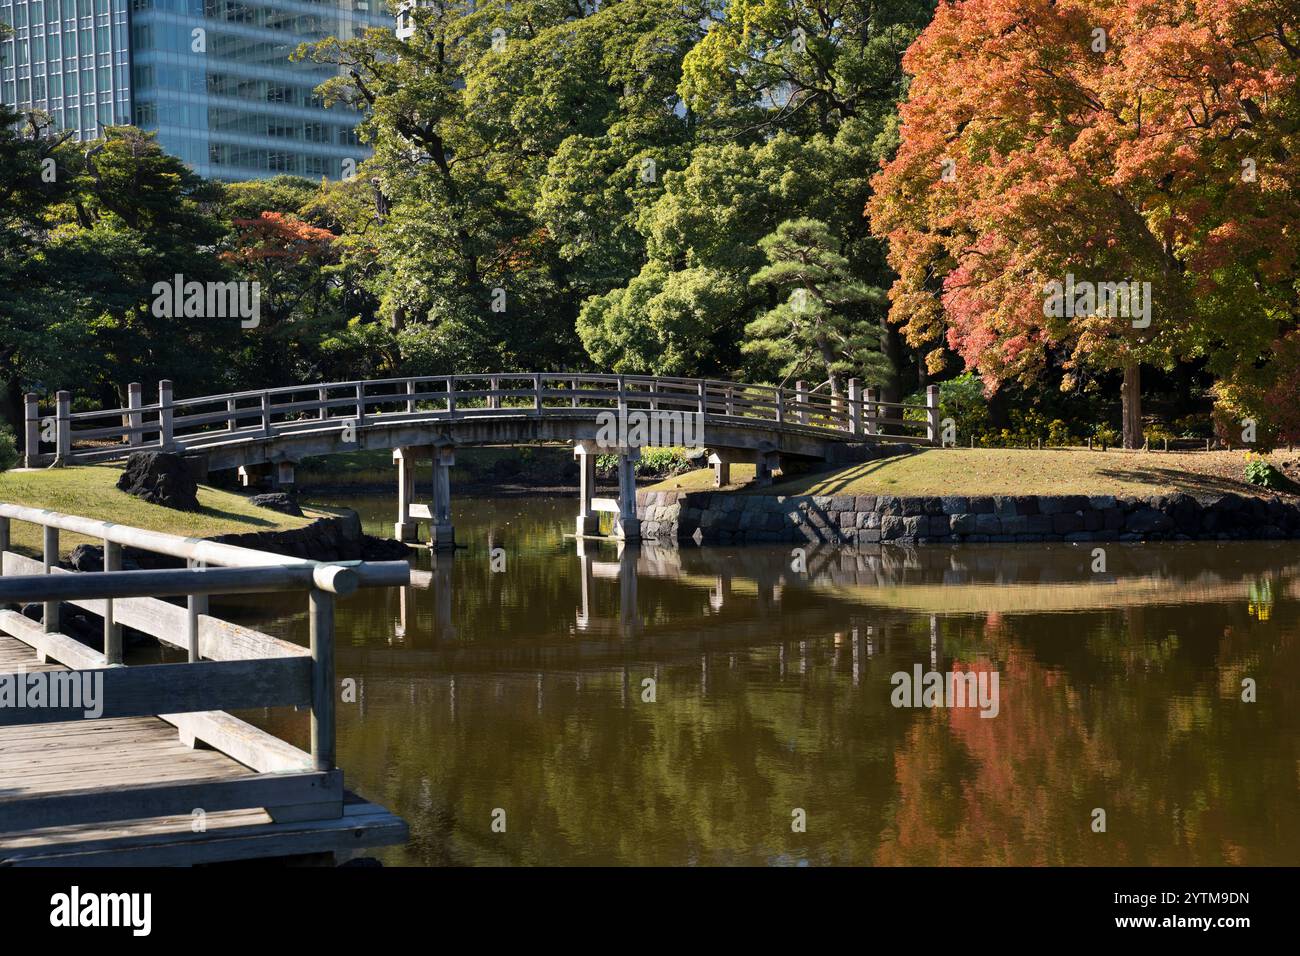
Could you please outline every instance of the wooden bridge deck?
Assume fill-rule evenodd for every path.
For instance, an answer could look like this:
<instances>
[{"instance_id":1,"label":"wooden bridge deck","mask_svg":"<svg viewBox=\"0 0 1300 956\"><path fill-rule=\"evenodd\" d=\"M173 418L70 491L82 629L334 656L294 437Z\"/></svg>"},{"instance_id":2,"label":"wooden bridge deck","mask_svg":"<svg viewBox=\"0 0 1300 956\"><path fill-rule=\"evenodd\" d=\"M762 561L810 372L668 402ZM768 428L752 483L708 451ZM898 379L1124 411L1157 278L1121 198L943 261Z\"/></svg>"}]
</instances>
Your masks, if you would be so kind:
<instances>
[{"instance_id":1,"label":"wooden bridge deck","mask_svg":"<svg viewBox=\"0 0 1300 956\"><path fill-rule=\"evenodd\" d=\"M384 809L347 793L342 818L278 823L262 808L205 813L202 832L196 832L192 814L4 832L4 802L10 800L97 790L106 794L117 788L154 784L246 778L255 772L219 751L187 747L181 740L175 727L154 716L122 718L0 728L0 865L39 866L188 865L250 859L298 857L330 853L341 857L365 848L406 842L406 824ZM0 671L40 672L68 669L61 665L40 663L33 649L12 637L0 635Z\"/></svg>"}]
</instances>

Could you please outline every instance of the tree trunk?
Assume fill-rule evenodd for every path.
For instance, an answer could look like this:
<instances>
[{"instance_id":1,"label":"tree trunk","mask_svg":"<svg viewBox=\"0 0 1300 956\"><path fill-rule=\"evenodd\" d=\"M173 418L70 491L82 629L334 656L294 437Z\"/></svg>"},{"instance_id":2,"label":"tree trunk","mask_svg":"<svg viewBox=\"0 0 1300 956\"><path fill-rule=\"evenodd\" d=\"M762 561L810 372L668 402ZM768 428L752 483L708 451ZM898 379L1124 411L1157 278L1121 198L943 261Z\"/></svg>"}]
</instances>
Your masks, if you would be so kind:
<instances>
[{"instance_id":1,"label":"tree trunk","mask_svg":"<svg viewBox=\"0 0 1300 956\"><path fill-rule=\"evenodd\" d=\"M1123 367L1123 379L1121 391L1123 447L1127 449L1139 449L1144 443L1142 425L1140 364L1132 361Z\"/></svg>"}]
</instances>

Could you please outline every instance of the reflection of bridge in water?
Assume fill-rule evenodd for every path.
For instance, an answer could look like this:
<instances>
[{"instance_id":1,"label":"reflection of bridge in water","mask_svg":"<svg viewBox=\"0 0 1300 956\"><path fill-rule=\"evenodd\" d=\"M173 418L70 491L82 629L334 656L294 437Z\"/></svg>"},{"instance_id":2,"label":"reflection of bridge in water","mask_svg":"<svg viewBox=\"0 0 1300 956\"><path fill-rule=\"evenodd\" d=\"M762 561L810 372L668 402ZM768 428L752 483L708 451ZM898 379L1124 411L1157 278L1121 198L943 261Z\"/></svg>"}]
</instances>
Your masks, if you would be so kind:
<instances>
[{"instance_id":1,"label":"reflection of bridge in water","mask_svg":"<svg viewBox=\"0 0 1300 956\"><path fill-rule=\"evenodd\" d=\"M1258 580L1277 581L1273 594L1299 596L1300 560L1283 543L1218 549L1219 569L1188 572L1190 551L1178 545L1110 548L1108 573L1092 573L1092 549L1068 546L886 548L870 554L832 547L680 548L668 545L590 542L578 539L569 559L579 562L580 586L570 639L525 645L511 639L459 642L453 616L455 563L480 560L469 555L434 554L432 571L413 571L411 587L399 589L394 633L400 642L416 635L415 614L432 606L431 645L339 649L346 663L457 673L616 666L632 660L665 663L699 654L705 671L709 652L764 646L797 647L822 637L848 649L856 665L902 639L915 639L908 626L928 614L932 664L943 661L943 617L952 616L1124 611L1135 613L1161 603L1247 604ZM645 580L677 583L702 597L697 615L647 624L642 615L639 584Z\"/></svg>"}]
</instances>

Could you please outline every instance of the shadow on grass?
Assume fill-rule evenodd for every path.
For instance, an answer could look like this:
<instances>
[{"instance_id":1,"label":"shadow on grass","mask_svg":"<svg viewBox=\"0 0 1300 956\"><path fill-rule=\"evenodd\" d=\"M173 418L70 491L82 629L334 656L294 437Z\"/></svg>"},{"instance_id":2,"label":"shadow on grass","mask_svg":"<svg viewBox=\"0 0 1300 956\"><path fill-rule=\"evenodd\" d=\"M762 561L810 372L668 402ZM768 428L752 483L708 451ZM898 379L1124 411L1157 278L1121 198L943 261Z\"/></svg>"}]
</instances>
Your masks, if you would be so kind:
<instances>
[{"instance_id":1,"label":"shadow on grass","mask_svg":"<svg viewBox=\"0 0 1300 956\"><path fill-rule=\"evenodd\" d=\"M1272 490L1250 484L1242 479L1231 479L1174 469L1149 467L1140 469L1103 469L1096 472L1102 477L1134 484L1167 485L1188 493L1215 494L1234 493L1244 495L1255 495ZM1297 494L1294 486L1285 493Z\"/></svg>"},{"instance_id":2,"label":"shadow on grass","mask_svg":"<svg viewBox=\"0 0 1300 956\"><path fill-rule=\"evenodd\" d=\"M866 462L845 466L841 465L822 470L792 477L788 480L760 490L768 494L809 494L808 488L817 485L816 495L833 496L843 492L853 484L872 475L888 464L897 460L920 452L908 452ZM835 479L827 481L832 474Z\"/></svg>"}]
</instances>

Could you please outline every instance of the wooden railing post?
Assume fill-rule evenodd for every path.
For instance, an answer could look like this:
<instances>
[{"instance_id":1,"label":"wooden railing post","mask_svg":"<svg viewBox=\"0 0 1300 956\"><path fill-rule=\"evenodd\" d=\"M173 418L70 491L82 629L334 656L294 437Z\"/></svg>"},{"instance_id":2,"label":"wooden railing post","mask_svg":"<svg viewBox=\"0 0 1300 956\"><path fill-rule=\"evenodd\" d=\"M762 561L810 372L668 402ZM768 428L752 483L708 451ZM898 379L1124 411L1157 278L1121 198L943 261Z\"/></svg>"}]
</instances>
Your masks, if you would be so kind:
<instances>
[{"instance_id":1,"label":"wooden railing post","mask_svg":"<svg viewBox=\"0 0 1300 956\"><path fill-rule=\"evenodd\" d=\"M318 419L325 420L330 417L328 404L328 388L321 387L317 389L318 401L322 404L318 411Z\"/></svg>"},{"instance_id":2,"label":"wooden railing post","mask_svg":"<svg viewBox=\"0 0 1300 956\"><path fill-rule=\"evenodd\" d=\"M226 405L227 413L227 431L232 432L236 431L238 427L238 400L232 397L227 399Z\"/></svg>"},{"instance_id":3,"label":"wooden railing post","mask_svg":"<svg viewBox=\"0 0 1300 956\"><path fill-rule=\"evenodd\" d=\"M71 396L69 392L61 390L56 395L56 449L55 466L67 465L71 450L71 424L70 413Z\"/></svg>"},{"instance_id":4,"label":"wooden railing post","mask_svg":"<svg viewBox=\"0 0 1300 956\"><path fill-rule=\"evenodd\" d=\"M408 414L414 414L416 410L416 402L413 396L415 395L417 390L415 379L408 379L405 384L406 392L408 396L406 403L406 410Z\"/></svg>"},{"instance_id":5,"label":"wooden railing post","mask_svg":"<svg viewBox=\"0 0 1300 956\"><path fill-rule=\"evenodd\" d=\"M127 393L127 403L128 407L127 424L129 429L128 436L128 444L134 448L142 444L143 436L139 430L143 424L143 416L139 410L143 404L143 392L141 383L134 382L128 384Z\"/></svg>"},{"instance_id":6,"label":"wooden railing post","mask_svg":"<svg viewBox=\"0 0 1300 956\"><path fill-rule=\"evenodd\" d=\"M105 660L107 664L121 664L123 659L122 627L115 621L113 598L106 598L104 602L105 610L103 618L103 639ZM122 549L120 544L103 539L103 571L118 571L122 570Z\"/></svg>"},{"instance_id":7,"label":"wooden railing post","mask_svg":"<svg viewBox=\"0 0 1300 956\"><path fill-rule=\"evenodd\" d=\"M451 375L447 381L447 409L449 417L454 419L456 410L455 377Z\"/></svg>"},{"instance_id":8,"label":"wooden railing post","mask_svg":"<svg viewBox=\"0 0 1300 956\"><path fill-rule=\"evenodd\" d=\"M779 386L773 389L775 409L775 418L776 422L779 426L784 424L784 392L786 391Z\"/></svg>"},{"instance_id":9,"label":"wooden railing post","mask_svg":"<svg viewBox=\"0 0 1300 956\"><path fill-rule=\"evenodd\" d=\"M264 390L260 396L261 422L261 426L263 434L269 436L271 433L271 398L269 390Z\"/></svg>"},{"instance_id":10,"label":"wooden railing post","mask_svg":"<svg viewBox=\"0 0 1300 956\"><path fill-rule=\"evenodd\" d=\"M169 380L161 380L158 385L159 407L159 440L161 449L166 452L173 447L173 383Z\"/></svg>"},{"instance_id":11,"label":"wooden railing post","mask_svg":"<svg viewBox=\"0 0 1300 956\"><path fill-rule=\"evenodd\" d=\"M697 383L698 411L702 422L707 412L707 391L705 382L701 381Z\"/></svg>"},{"instance_id":12,"label":"wooden railing post","mask_svg":"<svg viewBox=\"0 0 1300 956\"><path fill-rule=\"evenodd\" d=\"M847 383L848 393L848 402L849 432L855 436L861 434L862 412L861 404L860 383L857 378L850 378Z\"/></svg>"},{"instance_id":13,"label":"wooden railing post","mask_svg":"<svg viewBox=\"0 0 1300 956\"><path fill-rule=\"evenodd\" d=\"M938 385L931 385L927 387L926 396L927 424L927 439L932 444L939 444L939 402L940 390Z\"/></svg>"},{"instance_id":14,"label":"wooden railing post","mask_svg":"<svg viewBox=\"0 0 1300 956\"><path fill-rule=\"evenodd\" d=\"M333 770L335 759L334 641L334 595L314 587L309 593L309 636L312 665L311 752L317 771Z\"/></svg>"},{"instance_id":15,"label":"wooden railing post","mask_svg":"<svg viewBox=\"0 0 1300 956\"><path fill-rule=\"evenodd\" d=\"M532 377L533 378L534 406L540 417L543 406L542 389L542 376L536 372Z\"/></svg>"},{"instance_id":16,"label":"wooden railing post","mask_svg":"<svg viewBox=\"0 0 1300 956\"><path fill-rule=\"evenodd\" d=\"M364 424L366 412L365 390L363 382L358 382L355 387L356 409L356 422L359 427Z\"/></svg>"},{"instance_id":17,"label":"wooden railing post","mask_svg":"<svg viewBox=\"0 0 1300 956\"><path fill-rule=\"evenodd\" d=\"M806 383L803 381L796 381L795 385L797 414L797 420L799 424L804 425L808 424L808 396Z\"/></svg>"},{"instance_id":18,"label":"wooden railing post","mask_svg":"<svg viewBox=\"0 0 1300 956\"><path fill-rule=\"evenodd\" d=\"M868 435L877 435L877 422L876 389L869 387L865 391L865 400L866 404L864 418L865 433Z\"/></svg>"},{"instance_id":19,"label":"wooden railing post","mask_svg":"<svg viewBox=\"0 0 1300 956\"><path fill-rule=\"evenodd\" d=\"M25 423L24 466L30 468L37 467L39 463L40 427L39 404L38 396L34 393L27 393L24 397L24 419Z\"/></svg>"},{"instance_id":20,"label":"wooden railing post","mask_svg":"<svg viewBox=\"0 0 1300 956\"><path fill-rule=\"evenodd\" d=\"M58 566L59 560L59 528L48 526L43 526L43 569L45 574L50 574L52 568ZM45 601L42 622L43 632L52 633L59 631L60 622L59 618L60 604L59 600Z\"/></svg>"},{"instance_id":21,"label":"wooden railing post","mask_svg":"<svg viewBox=\"0 0 1300 956\"><path fill-rule=\"evenodd\" d=\"M501 397L499 394L493 394L489 396L488 408L493 409L501 409ZM490 391L494 393L500 391L500 380L499 376L492 376L489 381Z\"/></svg>"},{"instance_id":22,"label":"wooden railing post","mask_svg":"<svg viewBox=\"0 0 1300 956\"><path fill-rule=\"evenodd\" d=\"M208 614L209 608L209 596L205 594L188 594L187 599L187 638L188 660L194 662L200 661L199 644L199 616ZM187 566L191 569L201 569L206 566L204 562L188 559Z\"/></svg>"}]
</instances>

